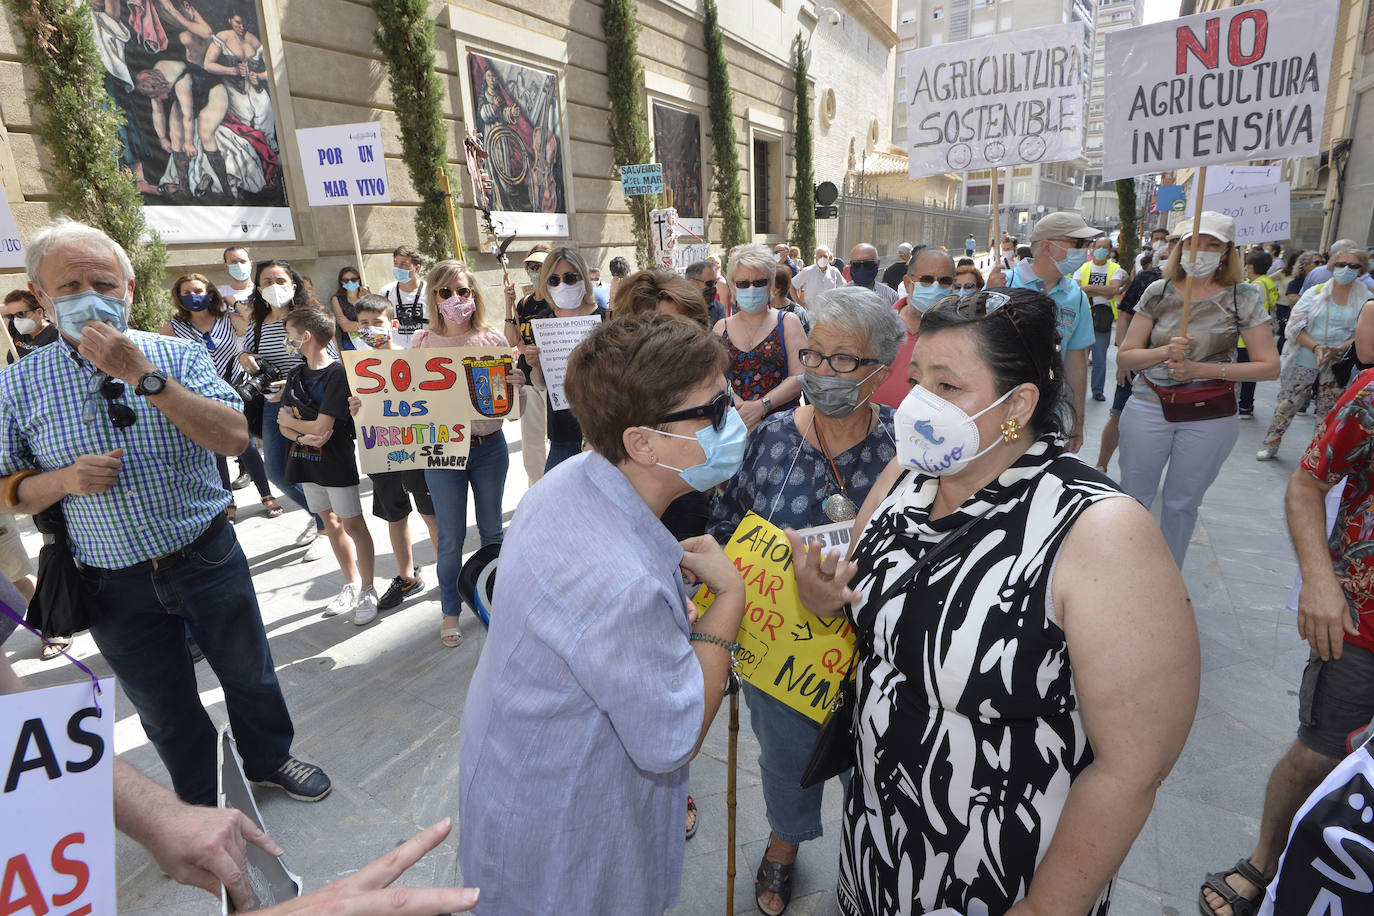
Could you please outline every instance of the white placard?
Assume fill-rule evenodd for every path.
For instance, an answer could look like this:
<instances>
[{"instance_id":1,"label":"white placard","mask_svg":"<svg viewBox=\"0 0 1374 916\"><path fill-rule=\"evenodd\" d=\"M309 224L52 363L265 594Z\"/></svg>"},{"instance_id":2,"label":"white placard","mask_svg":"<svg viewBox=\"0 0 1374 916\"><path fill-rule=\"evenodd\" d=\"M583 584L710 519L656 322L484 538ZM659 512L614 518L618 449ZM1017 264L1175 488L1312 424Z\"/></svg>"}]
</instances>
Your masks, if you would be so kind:
<instances>
[{"instance_id":1,"label":"white placard","mask_svg":"<svg viewBox=\"0 0 1374 916\"><path fill-rule=\"evenodd\" d=\"M7 199L0 191L0 268L17 268L21 269L25 267L24 246Z\"/></svg>"},{"instance_id":2,"label":"white placard","mask_svg":"<svg viewBox=\"0 0 1374 916\"><path fill-rule=\"evenodd\" d=\"M268 241L289 241L295 239L293 220L289 207L219 206L179 205L175 206L144 206L144 214L148 227L157 232L165 243L219 242L230 241L234 244Z\"/></svg>"},{"instance_id":3,"label":"white placard","mask_svg":"<svg viewBox=\"0 0 1374 916\"><path fill-rule=\"evenodd\" d=\"M1218 166L1209 168L1206 183L1205 196L1245 188L1271 186L1280 183L1280 166Z\"/></svg>"},{"instance_id":4,"label":"white placard","mask_svg":"<svg viewBox=\"0 0 1374 916\"><path fill-rule=\"evenodd\" d=\"M102 679L99 712L94 704L92 683L86 678L80 683L29 691L0 697L0 775L5 780L0 796L0 860L4 868L5 912L20 913L104 914L117 912L114 849L113 765L114 679Z\"/></svg>"},{"instance_id":5,"label":"white placard","mask_svg":"<svg viewBox=\"0 0 1374 916\"><path fill-rule=\"evenodd\" d=\"M1082 155L1084 72L1084 22L1073 22L918 49L907 53L909 177L913 179L955 171L1075 159Z\"/></svg>"},{"instance_id":6,"label":"white placard","mask_svg":"<svg viewBox=\"0 0 1374 916\"><path fill-rule=\"evenodd\" d=\"M1230 216L1236 220L1235 244L1239 246L1276 241L1287 241L1290 237L1290 186L1287 182L1265 187L1242 188L1213 194L1209 192L1204 196L1204 210L1213 210Z\"/></svg>"},{"instance_id":7,"label":"white placard","mask_svg":"<svg viewBox=\"0 0 1374 916\"><path fill-rule=\"evenodd\" d=\"M1105 136L1103 175L1109 181L1184 167L1220 164L1262 158L1307 156L1319 153L1338 0L1267 0L1108 33L1106 40Z\"/></svg>"},{"instance_id":8,"label":"white placard","mask_svg":"<svg viewBox=\"0 0 1374 916\"><path fill-rule=\"evenodd\" d=\"M678 234L677 211L672 207L650 211L650 233L655 264L662 268L671 269L674 265L674 253Z\"/></svg>"},{"instance_id":9,"label":"white placard","mask_svg":"<svg viewBox=\"0 0 1374 916\"><path fill-rule=\"evenodd\" d=\"M706 260L710 253L709 244L678 244L674 250L674 268L683 272L691 264Z\"/></svg>"},{"instance_id":10,"label":"white placard","mask_svg":"<svg viewBox=\"0 0 1374 916\"><path fill-rule=\"evenodd\" d=\"M562 410L568 407L564 389L568 358L577 345L600 324L602 319L596 315L538 319L530 322L539 351L540 365L553 409Z\"/></svg>"},{"instance_id":11,"label":"white placard","mask_svg":"<svg viewBox=\"0 0 1374 916\"><path fill-rule=\"evenodd\" d=\"M298 130L296 134L310 205L314 207L353 204L385 203L390 201L380 123L364 122Z\"/></svg>"}]
</instances>

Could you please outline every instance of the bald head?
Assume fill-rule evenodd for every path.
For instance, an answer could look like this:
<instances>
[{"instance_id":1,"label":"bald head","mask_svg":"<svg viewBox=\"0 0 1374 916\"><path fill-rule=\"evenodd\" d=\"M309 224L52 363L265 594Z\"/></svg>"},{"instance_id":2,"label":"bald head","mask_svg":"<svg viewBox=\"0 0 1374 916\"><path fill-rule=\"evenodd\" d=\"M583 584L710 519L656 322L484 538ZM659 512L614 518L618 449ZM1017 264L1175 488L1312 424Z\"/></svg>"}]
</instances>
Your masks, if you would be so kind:
<instances>
[{"instance_id":1,"label":"bald head","mask_svg":"<svg viewBox=\"0 0 1374 916\"><path fill-rule=\"evenodd\" d=\"M876 249L873 245L865 243L860 243L852 248L849 258L850 261L873 260L877 260L877 253Z\"/></svg>"},{"instance_id":2,"label":"bald head","mask_svg":"<svg viewBox=\"0 0 1374 916\"><path fill-rule=\"evenodd\" d=\"M954 277L954 261L949 253L937 248L928 247L921 250L909 263L907 275L914 277L929 275L937 278Z\"/></svg>"}]
</instances>

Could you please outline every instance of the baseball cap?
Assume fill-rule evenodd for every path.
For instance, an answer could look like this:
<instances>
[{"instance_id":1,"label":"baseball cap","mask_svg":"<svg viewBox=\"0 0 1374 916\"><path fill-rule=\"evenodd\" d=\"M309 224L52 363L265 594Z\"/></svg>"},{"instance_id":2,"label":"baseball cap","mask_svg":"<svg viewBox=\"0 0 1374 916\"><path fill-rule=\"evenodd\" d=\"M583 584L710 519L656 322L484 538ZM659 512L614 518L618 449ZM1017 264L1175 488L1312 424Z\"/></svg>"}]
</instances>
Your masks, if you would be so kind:
<instances>
[{"instance_id":1,"label":"baseball cap","mask_svg":"<svg viewBox=\"0 0 1374 916\"><path fill-rule=\"evenodd\" d=\"M1203 211L1200 218L1200 234L1211 236L1227 243L1234 243L1236 230L1234 218L1222 213L1214 211ZM1175 236L1181 240L1188 240L1193 234L1193 219L1185 219L1179 223L1175 229Z\"/></svg>"},{"instance_id":2,"label":"baseball cap","mask_svg":"<svg viewBox=\"0 0 1374 916\"><path fill-rule=\"evenodd\" d=\"M1088 225L1079 213L1071 211L1059 211L1045 216L1037 222L1030 238L1031 244L1044 240L1065 237L1080 239L1091 239L1102 235L1101 231Z\"/></svg>"}]
</instances>

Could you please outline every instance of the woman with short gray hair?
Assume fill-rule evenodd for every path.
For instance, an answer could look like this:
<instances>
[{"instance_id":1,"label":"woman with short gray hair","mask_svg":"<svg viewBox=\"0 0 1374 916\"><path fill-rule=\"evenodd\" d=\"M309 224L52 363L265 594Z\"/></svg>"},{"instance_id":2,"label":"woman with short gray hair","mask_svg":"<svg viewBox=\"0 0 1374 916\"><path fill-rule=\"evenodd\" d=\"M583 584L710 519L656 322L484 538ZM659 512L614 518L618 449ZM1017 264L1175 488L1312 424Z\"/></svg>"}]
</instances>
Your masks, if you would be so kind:
<instances>
[{"instance_id":1,"label":"woman with short gray hair","mask_svg":"<svg viewBox=\"0 0 1374 916\"><path fill-rule=\"evenodd\" d=\"M804 371L800 384L809 404L766 417L750 436L742 466L712 511L709 533L724 544L751 510L781 528L807 529L852 519L879 475L896 454L892 431L894 410L870 402L874 392L888 377L905 331L895 313L873 291L847 286L822 293L811 304L812 331L797 357ZM790 901L793 865L801 842L821 835L822 784L800 789L800 776L817 735L818 724L747 683L743 688L760 748L760 770L772 836L755 880L756 903L765 913L780 914Z\"/></svg>"}]
</instances>

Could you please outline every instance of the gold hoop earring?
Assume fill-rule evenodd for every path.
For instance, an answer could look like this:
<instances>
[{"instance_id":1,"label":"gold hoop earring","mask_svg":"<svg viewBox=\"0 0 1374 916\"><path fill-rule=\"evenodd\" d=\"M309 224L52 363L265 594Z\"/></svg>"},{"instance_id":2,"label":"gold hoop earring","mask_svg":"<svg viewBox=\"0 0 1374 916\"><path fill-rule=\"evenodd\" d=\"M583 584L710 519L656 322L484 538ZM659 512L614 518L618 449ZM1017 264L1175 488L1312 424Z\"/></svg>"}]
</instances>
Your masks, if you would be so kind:
<instances>
[{"instance_id":1,"label":"gold hoop earring","mask_svg":"<svg viewBox=\"0 0 1374 916\"><path fill-rule=\"evenodd\" d=\"M1021 427L1019 421L1013 417L1001 423L1001 434L1004 442L1010 443L1020 438L1021 434Z\"/></svg>"}]
</instances>

